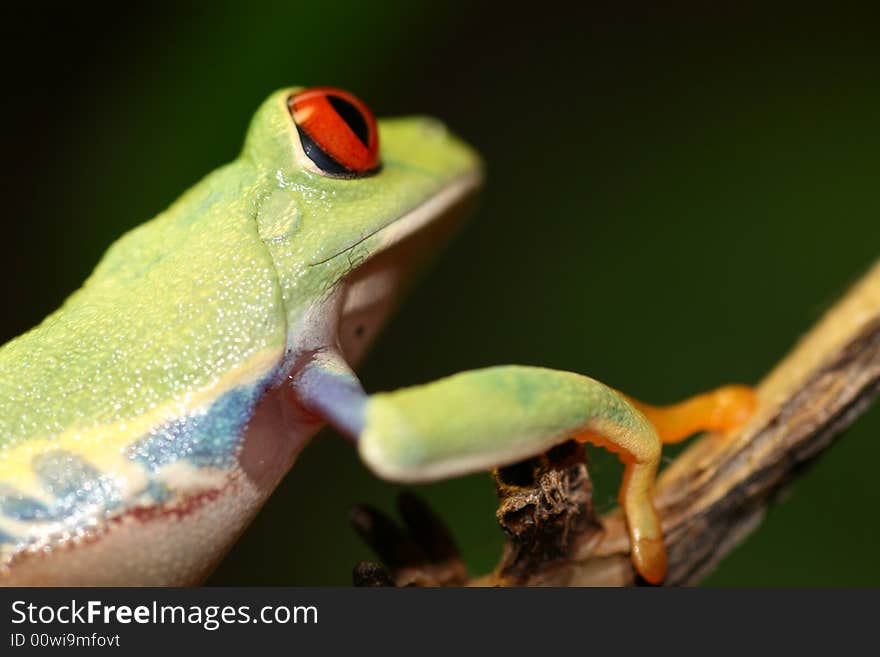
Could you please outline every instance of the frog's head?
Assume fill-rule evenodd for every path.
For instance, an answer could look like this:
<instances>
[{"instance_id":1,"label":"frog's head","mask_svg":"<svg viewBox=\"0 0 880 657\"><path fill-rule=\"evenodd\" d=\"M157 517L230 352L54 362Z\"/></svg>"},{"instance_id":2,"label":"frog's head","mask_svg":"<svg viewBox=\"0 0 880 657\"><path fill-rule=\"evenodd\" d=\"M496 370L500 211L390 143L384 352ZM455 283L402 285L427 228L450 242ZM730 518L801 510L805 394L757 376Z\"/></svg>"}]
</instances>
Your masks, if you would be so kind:
<instances>
[{"instance_id":1,"label":"frog's head","mask_svg":"<svg viewBox=\"0 0 880 657\"><path fill-rule=\"evenodd\" d=\"M402 288L428 256L439 249L476 192L482 178L481 161L473 150L450 133L438 120L420 116L376 121L364 102L344 91L327 88L290 88L275 93L264 102L250 126L244 156L261 171L261 196L257 213L260 232L275 260L291 325L299 323L308 316L308 308L332 296L339 303L340 338L345 345L349 326L360 344L366 345ZM356 309L370 308L368 317L358 315ZM353 347L352 359L356 359L362 349Z\"/></svg>"}]
</instances>

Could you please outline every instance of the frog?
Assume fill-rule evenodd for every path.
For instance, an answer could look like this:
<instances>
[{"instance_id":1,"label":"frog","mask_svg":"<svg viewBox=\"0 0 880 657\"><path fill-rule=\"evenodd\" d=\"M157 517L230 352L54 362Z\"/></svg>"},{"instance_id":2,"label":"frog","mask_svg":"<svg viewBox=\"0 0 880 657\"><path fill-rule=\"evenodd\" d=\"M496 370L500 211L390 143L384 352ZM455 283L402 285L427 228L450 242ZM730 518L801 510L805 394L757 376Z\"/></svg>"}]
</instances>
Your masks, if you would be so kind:
<instances>
[{"instance_id":1,"label":"frog","mask_svg":"<svg viewBox=\"0 0 880 657\"><path fill-rule=\"evenodd\" d=\"M757 404L751 387L730 384L669 407L647 406L583 374L532 366L502 365L471 370L423 384L368 395L355 370L409 288L469 214L485 178L483 158L437 119L421 115L378 120L360 97L336 87L300 87L276 90L256 109L238 158L206 175L162 212L115 240L82 286L40 324L0 347L0 585L176 585L200 583L212 572L323 425L329 425L351 441L365 465L382 479L411 484L445 479L515 463L572 439L599 445L617 454L626 466L618 498L627 523L633 566L647 583L662 583L667 569L661 522L651 496L663 446L700 431L729 431L745 423Z\"/></svg>"}]
</instances>

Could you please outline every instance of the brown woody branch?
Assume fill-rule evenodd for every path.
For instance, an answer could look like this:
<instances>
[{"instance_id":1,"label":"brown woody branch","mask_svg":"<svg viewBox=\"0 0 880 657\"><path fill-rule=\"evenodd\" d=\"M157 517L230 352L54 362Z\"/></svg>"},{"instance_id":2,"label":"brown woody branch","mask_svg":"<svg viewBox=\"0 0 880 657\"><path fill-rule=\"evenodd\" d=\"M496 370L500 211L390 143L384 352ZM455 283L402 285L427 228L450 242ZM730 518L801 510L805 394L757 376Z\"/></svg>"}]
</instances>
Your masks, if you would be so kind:
<instances>
[{"instance_id":1,"label":"brown woody branch","mask_svg":"<svg viewBox=\"0 0 880 657\"><path fill-rule=\"evenodd\" d=\"M695 584L759 524L768 506L805 463L819 454L871 403L880 388L880 262L841 299L758 386L759 408L749 424L731 436L707 435L697 441L670 465L659 477L654 500L662 519L669 560L668 585ZM629 557L629 545L622 517L617 511L597 520L591 512L589 478L579 471L584 457L568 451L557 458L538 460L495 474L501 500L498 516L510 539L496 571L471 583L478 585L629 585L637 581ZM529 469L523 482L510 481L523 476L523 468Z\"/></svg>"}]
</instances>

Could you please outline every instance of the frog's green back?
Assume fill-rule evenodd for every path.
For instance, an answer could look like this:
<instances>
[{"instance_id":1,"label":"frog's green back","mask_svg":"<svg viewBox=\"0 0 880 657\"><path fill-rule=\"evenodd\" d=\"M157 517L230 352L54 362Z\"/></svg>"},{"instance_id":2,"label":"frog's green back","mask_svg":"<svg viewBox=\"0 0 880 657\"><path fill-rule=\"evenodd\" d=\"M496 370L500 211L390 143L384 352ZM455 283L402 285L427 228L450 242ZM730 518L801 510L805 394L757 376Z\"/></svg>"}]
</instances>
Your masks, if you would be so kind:
<instances>
[{"instance_id":1,"label":"frog's green back","mask_svg":"<svg viewBox=\"0 0 880 657\"><path fill-rule=\"evenodd\" d=\"M126 234L113 245L86 283L40 325L0 348L0 466L0 483L27 477L13 471L25 464L13 454L28 446L22 457L49 447L72 451L86 457L93 451L106 452L137 438L137 433L191 411L245 385L258 386L279 359L285 345L285 319L273 264L257 232L252 195L248 193L256 175L246 161L238 161L209 175L162 214Z\"/></svg>"}]
</instances>

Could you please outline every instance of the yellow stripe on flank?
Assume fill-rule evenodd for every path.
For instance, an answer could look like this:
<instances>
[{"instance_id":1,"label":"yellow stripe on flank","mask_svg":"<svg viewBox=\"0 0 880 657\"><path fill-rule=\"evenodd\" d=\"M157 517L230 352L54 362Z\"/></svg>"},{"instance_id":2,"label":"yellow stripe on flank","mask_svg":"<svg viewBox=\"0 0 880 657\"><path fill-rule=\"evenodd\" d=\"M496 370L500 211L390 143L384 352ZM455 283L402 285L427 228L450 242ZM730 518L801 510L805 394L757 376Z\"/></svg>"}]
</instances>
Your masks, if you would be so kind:
<instances>
[{"instance_id":1,"label":"yellow stripe on flank","mask_svg":"<svg viewBox=\"0 0 880 657\"><path fill-rule=\"evenodd\" d=\"M264 349L253 356L241 366L204 388L189 392L185 395L138 417L105 425L83 428L72 428L52 437L31 439L0 453L0 482L10 484L19 492L42 501L48 501L44 487L32 467L33 457L55 450L65 450L81 457L103 473L113 475L123 493L141 489L146 483L146 473L141 466L127 458L125 450L155 427L207 406L223 394L239 386L257 383L278 363L284 352L284 346Z\"/></svg>"}]
</instances>

